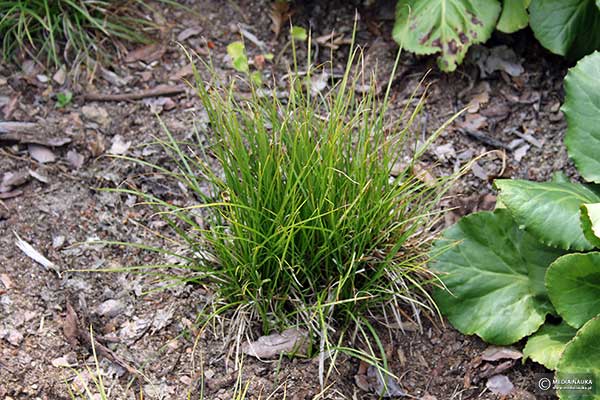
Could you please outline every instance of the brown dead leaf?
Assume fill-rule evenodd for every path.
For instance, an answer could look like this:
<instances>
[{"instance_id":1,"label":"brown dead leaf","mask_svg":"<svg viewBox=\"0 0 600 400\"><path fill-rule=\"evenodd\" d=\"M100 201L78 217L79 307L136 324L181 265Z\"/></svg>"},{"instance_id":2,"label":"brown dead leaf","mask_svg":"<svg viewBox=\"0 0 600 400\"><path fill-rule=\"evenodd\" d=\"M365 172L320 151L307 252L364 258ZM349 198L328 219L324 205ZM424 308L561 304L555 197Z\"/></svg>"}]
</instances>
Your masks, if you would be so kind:
<instances>
[{"instance_id":1,"label":"brown dead leaf","mask_svg":"<svg viewBox=\"0 0 600 400\"><path fill-rule=\"evenodd\" d=\"M48 183L49 181L49 177L39 170L33 170L29 169L28 172L30 176L39 181L43 183Z\"/></svg>"},{"instance_id":2,"label":"brown dead leaf","mask_svg":"<svg viewBox=\"0 0 600 400\"><path fill-rule=\"evenodd\" d=\"M0 193L4 193L9 192L12 188L20 186L27 182L29 179L29 175L28 171L24 170L19 170L21 171L9 172L4 173L2 180L0 183Z\"/></svg>"},{"instance_id":3,"label":"brown dead leaf","mask_svg":"<svg viewBox=\"0 0 600 400\"><path fill-rule=\"evenodd\" d=\"M110 125L111 120L110 116L108 112L105 108L99 106L91 105L86 105L81 108L81 112L87 120L94 122L98 124L105 129Z\"/></svg>"},{"instance_id":4,"label":"brown dead leaf","mask_svg":"<svg viewBox=\"0 0 600 400\"><path fill-rule=\"evenodd\" d=\"M527 144L524 144L524 145L516 149L513 154L515 161L519 162L524 158L531 146Z\"/></svg>"},{"instance_id":5,"label":"brown dead leaf","mask_svg":"<svg viewBox=\"0 0 600 400\"><path fill-rule=\"evenodd\" d=\"M518 360L523 356L521 352L511 347L490 346L481 354L481 359L485 361L496 361L506 359Z\"/></svg>"},{"instance_id":6,"label":"brown dead leaf","mask_svg":"<svg viewBox=\"0 0 600 400\"><path fill-rule=\"evenodd\" d=\"M92 155L92 157L97 157L104 153L105 149L106 149L103 136L99 132L93 131L87 131L86 135L89 139L88 144L88 148Z\"/></svg>"},{"instance_id":7,"label":"brown dead leaf","mask_svg":"<svg viewBox=\"0 0 600 400\"><path fill-rule=\"evenodd\" d=\"M478 114L472 113L474 114L466 114L464 121L457 123L457 126L462 129L473 131L477 131L487 126L487 118Z\"/></svg>"},{"instance_id":8,"label":"brown dead leaf","mask_svg":"<svg viewBox=\"0 0 600 400\"><path fill-rule=\"evenodd\" d=\"M281 29L283 25L292 15L294 11L290 11L290 6L288 2L276 1L272 3L271 9L270 16L272 22L271 29L275 34L276 39L280 35Z\"/></svg>"},{"instance_id":9,"label":"brown dead leaf","mask_svg":"<svg viewBox=\"0 0 600 400\"><path fill-rule=\"evenodd\" d=\"M475 162L471 164L471 168L470 168L473 174L480 179L486 181L490 178L488 174L485 170L478 162Z\"/></svg>"},{"instance_id":10,"label":"brown dead leaf","mask_svg":"<svg viewBox=\"0 0 600 400\"><path fill-rule=\"evenodd\" d=\"M69 343L73 346L77 346L79 343L78 337L79 333L79 322L78 317L75 311L70 302L67 302L66 307L66 315L63 321L63 332L65 337Z\"/></svg>"},{"instance_id":11,"label":"brown dead leaf","mask_svg":"<svg viewBox=\"0 0 600 400\"><path fill-rule=\"evenodd\" d=\"M84 160L84 156L79 153L75 150L72 149L67 152L66 158L70 165L77 169L81 168L83 164Z\"/></svg>"},{"instance_id":12,"label":"brown dead leaf","mask_svg":"<svg viewBox=\"0 0 600 400\"><path fill-rule=\"evenodd\" d=\"M18 104L18 100L19 96L15 95L10 98L10 99L8 103L4 106L4 119L10 119L13 113L16 109Z\"/></svg>"},{"instance_id":13,"label":"brown dead leaf","mask_svg":"<svg viewBox=\"0 0 600 400\"><path fill-rule=\"evenodd\" d=\"M254 56L254 65L257 69L261 70L264 68L265 62L266 61L264 55L260 54Z\"/></svg>"},{"instance_id":14,"label":"brown dead leaf","mask_svg":"<svg viewBox=\"0 0 600 400\"><path fill-rule=\"evenodd\" d=\"M138 61L143 61L147 63L161 59L164 54L166 50L166 46L162 43L154 43L152 44L146 45L138 48L128 53L125 59L125 63L132 63Z\"/></svg>"},{"instance_id":15,"label":"brown dead leaf","mask_svg":"<svg viewBox=\"0 0 600 400\"><path fill-rule=\"evenodd\" d=\"M467 107L467 111L470 113L474 113L478 112L482 105L488 103L490 97L489 93L491 88L488 82L482 82L475 87L472 92L475 93L472 97Z\"/></svg>"},{"instance_id":16,"label":"brown dead leaf","mask_svg":"<svg viewBox=\"0 0 600 400\"><path fill-rule=\"evenodd\" d=\"M52 78L55 82L62 86L65 83L66 79L66 67L63 65L56 71Z\"/></svg>"},{"instance_id":17,"label":"brown dead leaf","mask_svg":"<svg viewBox=\"0 0 600 400\"><path fill-rule=\"evenodd\" d=\"M188 64L184 66L177 71L172 75L171 74L170 80L174 81L178 81L185 77L193 74L193 66L190 62Z\"/></svg>"},{"instance_id":18,"label":"brown dead leaf","mask_svg":"<svg viewBox=\"0 0 600 400\"><path fill-rule=\"evenodd\" d=\"M248 355L261 359L271 359L276 358L283 354L293 353L297 355L307 355L308 345L308 333L304 330L291 328L286 330L280 334L276 333L267 336L263 336L254 342L246 342L242 347L242 352Z\"/></svg>"},{"instance_id":19,"label":"brown dead leaf","mask_svg":"<svg viewBox=\"0 0 600 400\"><path fill-rule=\"evenodd\" d=\"M503 375L495 375L490 377L486 383L486 387L493 393L499 395L505 396L510 394L514 390L514 386L507 376Z\"/></svg>"},{"instance_id":20,"label":"brown dead leaf","mask_svg":"<svg viewBox=\"0 0 600 400\"><path fill-rule=\"evenodd\" d=\"M40 145L34 144L28 144L28 150L32 158L41 164L54 162L56 159L56 155L48 148Z\"/></svg>"},{"instance_id":21,"label":"brown dead leaf","mask_svg":"<svg viewBox=\"0 0 600 400\"><path fill-rule=\"evenodd\" d=\"M131 145L131 141L125 141L123 137L118 134L113 137L112 142L111 148L107 151L111 154L118 155L122 155L126 153Z\"/></svg>"},{"instance_id":22,"label":"brown dead leaf","mask_svg":"<svg viewBox=\"0 0 600 400\"><path fill-rule=\"evenodd\" d=\"M404 396L407 394L398 385L395 379L389 376L384 380L383 373L373 366L361 360L359 366L359 368L354 378L355 383L362 391L376 393L384 398L393 397Z\"/></svg>"},{"instance_id":23,"label":"brown dead leaf","mask_svg":"<svg viewBox=\"0 0 600 400\"><path fill-rule=\"evenodd\" d=\"M435 187L436 179L434 175L427 167L424 163L418 163L413 166L413 172L414 176L422 182L429 187Z\"/></svg>"},{"instance_id":24,"label":"brown dead leaf","mask_svg":"<svg viewBox=\"0 0 600 400\"><path fill-rule=\"evenodd\" d=\"M203 27L196 26L195 27L191 27L187 28L180 32L178 36L177 37L177 41L182 42L189 38L197 35L201 33L203 29L201 28Z\"/></svg>"}]
</instances>

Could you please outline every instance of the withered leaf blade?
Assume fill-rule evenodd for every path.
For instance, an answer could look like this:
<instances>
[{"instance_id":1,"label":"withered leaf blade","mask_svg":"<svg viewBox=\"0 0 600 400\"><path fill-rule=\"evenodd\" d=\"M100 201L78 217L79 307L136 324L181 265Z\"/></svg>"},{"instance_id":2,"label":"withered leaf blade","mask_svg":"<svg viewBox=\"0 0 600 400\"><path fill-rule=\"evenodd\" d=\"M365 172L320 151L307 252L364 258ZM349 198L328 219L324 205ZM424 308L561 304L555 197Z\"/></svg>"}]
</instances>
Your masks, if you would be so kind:
<instances>
[{"instance_id":1,"label":"withered leaf blade","mask_svg":"<svg viewBox=\"0 0 600 400\"><path fill-rule=\"evenodd\" d=\"M499 395L505 396L509 394L514 390L514 386L507 376L503 375L495 375L490 377L486 383L486 387L493 393Z\"/></svg>"},{"instance_id":2,"label":"withered leaf blade","mask_svg":"<svg viewBox=\"0 0 600 400\"><path fill-rule=\"evenodd\" d=\"M506 347L490 346L481 354L481 359L485 361L495 361L507 359L517 360L522 358L523 354L519 351L511 347Z\"/></svg>"},{"instance_id":3,"label":"withered leaf blade","mask_svg":"<svg viewBox=\"0 0 600 400\"><path fill-rule=\"evenodd\" d=\"M77 346L79 343L78 339L79 329L79 322L78 317L75 311L70 302L67 302L66 307L66 314L65 318L63 322L63 332L68 342L73 346Z\"/></svg>"},{"instance_id":4,"label":"withered leaf blade","mask_svg":"<svg viewBox=\"0 0 600 400\"><path fill-rule=\"evenodd\" d=\"M20 237L15 231L14 233L17 239L16 244L19 249L29 257L41 265L46 269L50 269L57 273L60 278L60 273L57 266L38 251L30 244L22 239Z\"/></svg>"},{"instance_id":5,"label":"withered leaf blade","mask_svg":"<svg viewBox=\"0 0 600 400\"><path fill-rule=\"evenodd\" d=\"M271 359L276 358L283 354L307 355L309 342L308 334L305 330L292 328L286 330L280 334L278 333L260 337L257 341L244 343L242 347L242 352L248 355L261 359Z\"/></svg>"},{"instance_id":6,"label":"withered leaf blade","mask_svg":"<svg viewBox=\"0 0 600 400\"><path fill-rule=\"evenodd\" d=\"M39 145L33 144L28 145L28 150L32 158L42 164L48 163L56 161L56 156L49 148Z\"/></svg>"}]
</instances>

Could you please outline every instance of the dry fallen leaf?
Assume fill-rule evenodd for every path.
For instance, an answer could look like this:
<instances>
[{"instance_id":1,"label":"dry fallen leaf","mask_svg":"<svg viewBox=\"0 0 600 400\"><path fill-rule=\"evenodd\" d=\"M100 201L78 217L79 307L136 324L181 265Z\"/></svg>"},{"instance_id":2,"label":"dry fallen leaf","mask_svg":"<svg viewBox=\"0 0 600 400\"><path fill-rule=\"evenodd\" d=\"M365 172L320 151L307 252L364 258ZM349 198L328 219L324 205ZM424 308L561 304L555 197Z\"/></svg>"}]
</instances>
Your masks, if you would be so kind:
<instances>
[{"instance_id":1,"label":"dry fallen leaf","mask_svg":"<svg viewBox=\"0 0 600 400\"><path fill-rule=\"evenodd\" d=\"M81 110L83 114L87 119L97 123L103 128L107 128L110 124L111 118L110 120L109 114L105 108L97 106L91 105L83 106Z\"/></svg>"},{"instance_id":2,"label":"dry fallen leaf","mask_svg":"<svg viewBox=\"0 0 600 400\"><path fill-rule=\"evenodd\" d=\"M478 112L482 104L486 104L489 100L489 93L487 92L482 92L473 96L467 107L467 111L470 113L474 113Z\"/></svg>"},{"instance_id":3,"label":"dry fallen leaf","mask_svg":"<svg viewBox=\"0 0 600 400\"><path fill-rule=\"evenodd\" d=\"M29 257L41 265L46 269L50 269L56 272L60 276L58 267L39 252L31 245L27 242L20 238L18 234L15 231L14 234L17 239L16 244L18 248L22 251Z\"/></svg>"},{"instance_id":4,"label":"dry fallen leaf","mask_svg":"<svg viewBox=\"0 0 600 400\"><path fill-rule=\"evenodd\" d=\"M79 322L78 317L74 309L71 304L67 301L66 308L66 315L63 321L63 332L68 342L73 346L77 346L79 343L78 337L79 331Z\"/></svg>"},{"instance_id":5,"label":"dry fallen leaf","mask_svg":"<svg viewBox=\"0 0 600 400\"><path fill-rule=\"evenodd\" d=\"M308 333L304 330L291 328L286 330L280 334L272 334L267 336L263 336L254 342L246 342L242 347L242 352L248 355L261 359L271 359L279 357L282 354L292 353L298 355L307 355L308 341Z\"/></svg>"},{"instance_id":6,"label":"dry fallen leaf","mask_svg":"<svg viewBox=\"0 0 600 400\"><path fill-rule=\"evenodd\" d=\"M122 136L117 134L113 138L111 147L108 152L111 154L117 155L121 155L125 154L131 145L131 141L125 141Z\"/></svg>"},{"instance_id":7,"label":"dry fallen leaf","mask_svg":"<svg viewBox=\"0 0 600 400\"><path fill-rule=\"evenodd\" d=\"M63 64L56 72L53 76L52 79L57 83L60 85L64 84L66 80L66 68Z\"/></svg>"},{"instance_id":8,"label":"dry fallen leaf","mask_svg":"<svg viewBox=\"0 0 600 400\"><path fill-rule=\"evenodd\" d=\"M124 86L128 83L129 79L127 79L123 78L114 72L103 67L100 70L101 76L102 74L103 79L112 84L119 87Z\"/></svg>"},{"instance_id":9,"label":"dry fallen leaf","mask_svg":"<svg viewBox=\"0 0 600 400\"><path fill-rule=\"evenodd\" d=\"M480 179L486 181L490 178L488 174L483 167L480 166L478 162L475 162L471 164L471 168L470 168L473 174Z\"/></svg>"},{"instance_id":10,"label":"dry fallen leaf","mask_svg":"<svg viewBox=\"0 0 600 400\"><path fill-rule=\"evenodd\" d=\"M47 163L54 162L56 159L56 155L48 148L40 145L34 144L28 144L28 150L32 158L42 164Z\"/></svg>"},{"instance_id":11,"label":"dry fallen leaf","mask_svg":"<svg viewBox=\"0 0 600 400\"><path fill-rule=\"evenodd\" d=\"M509 394L514 390L514 386L507 376L503 375L494 375L488 379L486 383L486 387L493 393L499 395L505 396Z\"/></svg>"},{"instance_id":12,"label":"dry fallen leaf","mask_svg":"<svg viewBox=\"0 0 600 400\"><path fill-rule=\"evenodd\" d=\"M429 187L435 187L436 183L436 179L434 175L431 171L426 165L425 163L416 163L413 167L413 172L414 176L422 182Z\"/></svg>"},{"instance_id":13,"label":"dry fallen leaf","mask_svg":"<svg viewBox=\"0 0 600 400\"><path fill-rule=\"evenodd\" d=\"M275 34L275 37L278 37L281 31L281 27L285 24L292 14L289 3L285 1L276 1L272 3L271 9L270 16L272 22L271 29Z\"/></svg>"},{"instance_id":14,"label":"dry fallen leaf","mask_svg":"<svg viewBox=\"0 0 600 400\"><path fill-rule=\"evenodd\" d=\"M524 144L524 145L516 149L513 154L514 158L517 162L520 162L527 153L530 147L530 145L528 144Z\"/></svg>"},{"instance_id":15,"label":"dry fallen leaf","mask_svg":"<svg viewBox=\"0 0 600 400\"><path fill-rule=\"evenodd\" d=\"M12 188L20 186L27 182L29 179L29 175L28 171L24 170L19 170L21 171L9 172L4 173L2 180L0 183L0 193L4 193L9 192Z\"/></svg>"},{"instance_id":16,"label":"dry fallen leaf","mask_svg":"<svg viewBox=\"0 0 600 400\"><path fill-rule=\"evenodd\" d=\"M172 75L171 75L169 79L173 81L178 81L185 77L193 74L193 65L190 63L184 66L177 71Z\"/></svg>"},{"instance_id":17,"label":"dry fallen leaf","mask_svg":"<svg viewBox=\"0 0 600 400\"><path fill-rule=\"evenodd\" d=\"M166 50L166 46L161 43L155 43L147 45L138 48L132 51L126 56L125 61L127 63L131 63L137 61L143 61L147 63L158 60L162 57Z\"/></svg>"},{"instance_id":18,"label":"dry fallen leaf","mask_svg":"<svg viewBox=\"0 0 600 400\"><path fill-rule=\"evenodd\" d=\"M88 131L86 132L88 139L88 147L93 157L97 157L104 153L106 147L105 144L104 138L99 132L95 131Z\"/></svg>"},{"instance_id":19,"label":"dry fallen leaf","mask_svg":"<svg viewBox=\"0 0 600 400\"><path fill-rule=\"evenodd\" d=\"M466 114L464 122L458 122L457 125L460 128L471 131L477 131L487 126L487 118L478 114Z\"/></svg>"},{"instance_id":20,"label":"dry fallen leaf","mask_svg":"<svg viewBox=\"0 0 600 400\"><path fill-rule=\"evenodd\" d=\"M367 378L370 385L371 391L385 398L392 397L406 396L407 393L401 389L394 378L388 375L387 374L384 382L383 373L378 370L377 368L372 365L370 365L367 370Z\"/></svg>"},{"instance_id":21,"label":"dry fallen leaf","mask_svg":"<svg viewBox=\"0 0 600 400\"><path fill-rule=\"evenodd\" d=\"M49 181L49 177L39 171L29 169L28 171L30 175L30 176L43 183L48 183Z\"/></svg>"},{"instance_id":22,"label":"dry fallen leaf","mask_svg":"<svg viewBox=\"0 0 600 400\"><path fill-rule=\"evenodd\" d=\"M52 366L57 367L72 367L76 365L70 361L68 356L65 355L54 359L51 362Z\"/></svg>"},{"instance_id":23,"label":"dry fallen leaf","mask_svg":"<svg viewBox=\"0 0 600 400\"><path fill-rule=\"evenodd\" d=\"M519 351L511 347L490 346L481 354L481 359L485 361L495 361L507 359L517 360L522 358L523 354Z\"/></svg>"},{"instance_id":24,"label":"dry fallen leaf","mask_svg":"<svg viewBox=\"0 0 600 400\"><path fill-rule=\"evenodd\" d=\"M195 36L201 33L203 29L202 28L202 27L197 26L195 27L191 27L187 28L180 32L178 36L177 37L177 41L182 42L187 39L191 37Z\"/></svg>"},{"instance_id":25,"label":"dry fallen leaf","mask_svg":"<svg viewBox=\"0 0 600 400\"><path fill-rule=\"evenodd\" d=\"M67 152L66 158L70 165L77 169L81 168L83 164L84 160L84 156L79 153L75 150L72 149Z\"/></svg>"}]
</instances>

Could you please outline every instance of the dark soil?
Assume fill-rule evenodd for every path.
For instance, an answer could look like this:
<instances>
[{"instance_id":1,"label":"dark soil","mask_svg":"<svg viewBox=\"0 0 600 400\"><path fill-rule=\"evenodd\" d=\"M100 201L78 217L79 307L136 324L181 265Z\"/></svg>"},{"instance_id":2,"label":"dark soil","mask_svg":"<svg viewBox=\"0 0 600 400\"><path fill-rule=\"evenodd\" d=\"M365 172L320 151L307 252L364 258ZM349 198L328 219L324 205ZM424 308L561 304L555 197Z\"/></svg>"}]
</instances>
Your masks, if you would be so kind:
<instances>
[{"instance_id":1,"label":"dark soil","mask_svg":"<svg viewBox=\"0 0 600 400\"><path fill-rule=\"evenodd\" d=\"M95 391L92 380L96 362L85 344L69 335L66 304L71 303L79 318L92 322L95 334L118 340L108 345L121 360L143 372L145 379L136 379L113 359L97 357L109 398L181 399L186 398L233 399L237 380L248 384L248 398L331 399L377 399L360 388L359 361L341 355L324 391L319 387L319 359L265 362L246 357L241 371L235 360L230 320L221 319L201 332L194 322L200 311L213 308L211 289L192 285L179 285L159 290L170 283L150 274L93 272L123 266L169 262L173 259L140 249L91 242L102 240L133 242L180 252L186 249L153 234L168 234L168 228L146 207L133 205L142 200L133 196L95 190L101 187L135 187L182 205L191 202L190 196L165 178L127 160L104 157L110 150L121 152L131 142L125 154L169 166L166 156L151 142L163 133L154 112L178 139L192 138L195 123L202 129L206 115L192 92L125 102L85 101L85 93L137 92L164 84L179 85L188 61L172 40L178 40L201 55L209 55L222 76L233 74L225 47L239 38L238 23L265 45L264 51L246 38L246 47L255 69L263 63L259 55L267 51L277 56L286 43L287 20L278 38L271 30L271 1L188 1L196 14L178 9L164 9L164 17L170 30L159 45L139 53L135 62L117 62L103 70L67 69L67 80L61 84L52 79L54 71L45 72L29 61L0 66L0 115L4 120L38 122L38 138L69 138L70 143L50 148L56 161L41 163L32 158L37 150L26 143L4 143L0 150L0 173L23 173L24 181L3 194L0 210L0 397L8 399L70 399L68 387L81 391L86 383ZM572 171L562 144L565 122L558 108L562 100L562 81L568 64L544 51L528 32L494 37L485 48L507 45L514 50L524 72L514 77L501 70L482 77L474 51L453 75L437 71L434 58L403 54L392 90L396 114L429 70L423 84L429 86L426 106L417 127L424 138L469 103L472 107L447 128L424 158L423 168L436 175L451 173L468 160L486 153L469 174L462 177L446 203L459 208L448 214L446 225L469 212L494 207L493 179L499 176L546 180L556 171ZM406 330L381 330L392 369L400 378L400 387L414 399L497 399L485 386L488 376L504 373L516 387L509 399L534 399L534 374L546 370L533 362L484 363L479 356L488 346L476 337L466 337L433 317L423 319L422 330L409 323ZM293 23L311 28L316 38L335 30L350 38L356 7L359 11L357 42L367 48L367 61L383 72L391 70L397 48L390 36L394 1L380 1L373 7L363 2L309 1L291 6ZM30 259L16 246L16 233L59 267L60 276ZM333 57L335 69L342 67L349 48L345 43L332 51L321 44L319 58L322 63ZM283 76L291 54L286 50L277 66L265 62L265 75ZM75 93L73 104L57 109L54 94L68 89ZM80 167L73 166L74 152L84 157Z\"/></svg>"}]
</instances>

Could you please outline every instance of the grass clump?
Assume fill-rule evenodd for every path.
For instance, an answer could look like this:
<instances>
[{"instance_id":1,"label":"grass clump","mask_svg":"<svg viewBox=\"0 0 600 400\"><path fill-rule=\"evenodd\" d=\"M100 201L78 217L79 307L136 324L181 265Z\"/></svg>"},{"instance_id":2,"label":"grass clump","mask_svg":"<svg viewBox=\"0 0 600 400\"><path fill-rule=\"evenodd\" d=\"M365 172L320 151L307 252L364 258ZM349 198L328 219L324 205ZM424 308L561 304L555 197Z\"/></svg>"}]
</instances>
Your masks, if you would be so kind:
<instances>
[{"instance_id":1,"label":"grass clump","mask_svg":"<svg viewBox=\"0 0 600 400\"><path fill-rule=\"evenodd\" d=\"M106 1L102 0L13 0L11 1L0 1L0 34L3 58L7 60L21 51L39 61L44 61L48 64L59 65L62 59L68 60L81 55L91 58L95 57L101 59L105 58L109 47L117 48L116 39L144 43L149 42L148 31L156 28L155 24L141 16L142 7L150 7L139 0Z\"/></svg>"},{"instance_id":2,"label":"grass clump","mask_svg":"<svg viewBox=\"0 0 600 400\"><path fill-rule=\"evenodd\" d=\"M307 76L291 71L285 99L245 81L249 88L250 96L239 96L238 80L225 85L214 76L205 82L196 70L197 91L210 120L210 132L193 143L179 143L171 135L162 145L177 165L175 171L160 165L152 166L159 172L173 177L199 200L197 205L178 206L149 194L123 190L143 197L154 206L192 251L185 261L205 279L215 284L218 298L228 304L221 309L239 307L261 321L264 333L292 326L305 326L323 342L332 326L361 323L368 311L389 307L391 315L399 317L399 303L431 306L424 284L433 277L425 268L426 241L422 235L436 214L435 207L449 180L425 181L415 173L414 165L442 128L418 148L412 134L413 125L423 105L424 96L413 99L414 110L392 117L388 114L390 86L383 96L377 96L374 81L366 94L357 95L360 68L354 68L360 52L353 48L343 77L330 91L317 93L307 87L312 75L322 72L309 66ZM374 330L367 322L360 330L367 336ZM203 222L194 217L200 208Z\"/></svg>"}]
</instances>

